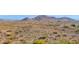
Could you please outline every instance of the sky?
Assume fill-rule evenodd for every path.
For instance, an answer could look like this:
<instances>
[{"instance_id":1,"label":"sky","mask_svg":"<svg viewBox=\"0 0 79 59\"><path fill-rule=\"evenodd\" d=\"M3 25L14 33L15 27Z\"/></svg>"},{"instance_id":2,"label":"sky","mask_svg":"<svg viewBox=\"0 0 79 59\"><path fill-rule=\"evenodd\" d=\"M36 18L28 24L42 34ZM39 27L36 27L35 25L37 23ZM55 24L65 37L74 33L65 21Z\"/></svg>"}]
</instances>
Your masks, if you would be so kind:
<instances>
[{"instance_id":1,"label":"sky","mask_svg":"<svg viewBox=\"0 0 79 59\"><path fill-rule=\"evenodd\" d=\"M0 19L4 19L15 20L20 20L26 17L31 18L38 16L36 15L0 15ZM77 20L79 20L79 15L48 15L50 16L54 17L53 16L58 18L63 17L67 17Z\"/></svg>"}]
</instances>

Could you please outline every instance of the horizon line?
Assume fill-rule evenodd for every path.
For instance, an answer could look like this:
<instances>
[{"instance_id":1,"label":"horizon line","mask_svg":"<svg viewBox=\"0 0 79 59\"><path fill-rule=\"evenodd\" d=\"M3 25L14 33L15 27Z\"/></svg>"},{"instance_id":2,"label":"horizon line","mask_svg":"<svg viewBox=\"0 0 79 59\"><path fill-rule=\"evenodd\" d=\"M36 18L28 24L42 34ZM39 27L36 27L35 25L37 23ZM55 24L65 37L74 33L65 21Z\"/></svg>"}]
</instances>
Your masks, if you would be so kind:
<instances>
[{"instance_id":1,"label":"horizon line","mask_svg":"<svg viewBox=\"0 0 79 59\"><path fill-rule=\"evenodd\" d=\"M40 16L38 15L0 15L0 19L3 20L20 20L26 18L33 18L37 16ZM64 18L62 17L70 18L75 20L79 20L79 15L46 15L46 16L58 18Z\"/></svg>"}]
</instances>

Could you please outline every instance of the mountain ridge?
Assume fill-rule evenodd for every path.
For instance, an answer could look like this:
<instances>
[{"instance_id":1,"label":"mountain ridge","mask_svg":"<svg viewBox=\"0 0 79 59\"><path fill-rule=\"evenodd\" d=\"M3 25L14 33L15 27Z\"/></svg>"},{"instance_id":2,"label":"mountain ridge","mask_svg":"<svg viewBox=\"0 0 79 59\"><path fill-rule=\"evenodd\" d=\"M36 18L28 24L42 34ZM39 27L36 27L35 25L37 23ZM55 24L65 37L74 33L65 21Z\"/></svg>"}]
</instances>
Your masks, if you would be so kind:
<instances>
[{"instance_id":1,"label":"mountain ridge","mask_svg":"<svg viewBox=\"0 0 79 59\"><path fill-rule=\"evenodd\" d=\"M21 20L31 20L29 19L38 20L43 20L47 19L50 20L48 19L55 20L63 20L72 21L76 21L76 20L69 17L62 17L58 18L53 16L41 15L39 15L33 18L28 18L26 17Z\"/></svg>"}]
</instances>

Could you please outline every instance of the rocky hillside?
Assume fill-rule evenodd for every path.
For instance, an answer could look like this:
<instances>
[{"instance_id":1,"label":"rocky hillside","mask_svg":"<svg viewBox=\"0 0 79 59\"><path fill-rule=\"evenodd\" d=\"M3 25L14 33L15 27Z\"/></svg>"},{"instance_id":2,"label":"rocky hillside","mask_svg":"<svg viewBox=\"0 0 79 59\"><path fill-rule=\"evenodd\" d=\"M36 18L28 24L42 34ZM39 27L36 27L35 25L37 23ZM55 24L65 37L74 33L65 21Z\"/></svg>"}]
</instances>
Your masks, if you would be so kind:
<instances>
[{"instance_id":1,"label":"rocky hillside","mask_svg":"<svg viewBox=\"0 0 79 59\"><path fill-rule=\"evenodd\" d=\"M65 17L59 18L51 17L44 15L38 15L40 16L36 16L35 18L28 19L30 18L24 18L23 20L15 21L0 21L0 43L3 44L78 44L79 42L79 22L74 20L70 18Z\"/></svg>"}]
</instances>

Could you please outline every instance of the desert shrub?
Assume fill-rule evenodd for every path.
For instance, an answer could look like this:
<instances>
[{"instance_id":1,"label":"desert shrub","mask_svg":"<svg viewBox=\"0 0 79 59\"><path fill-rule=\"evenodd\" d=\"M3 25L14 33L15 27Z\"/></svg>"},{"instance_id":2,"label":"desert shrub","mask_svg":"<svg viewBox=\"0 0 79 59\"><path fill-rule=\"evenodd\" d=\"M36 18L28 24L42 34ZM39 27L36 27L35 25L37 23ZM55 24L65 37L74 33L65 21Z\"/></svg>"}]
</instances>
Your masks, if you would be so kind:
<instances>
[{"instance_id":1,"label":"desert shrub","mask_svg":"<svg viewBox=\"0 0 79 59\"><path fill-rule=\"evenodd\" d=\"M7 39L8 38L11 38L13 36L10 34L6 34Z\"/></svg>"},{"instance_id":2,"label":"desert shrub","mask_svg":"<svg viewBox=\"0 0 79 59\"><path fill-rule=\"evenodd\" d=\"M48 24L48 26L53 26L53 24Z\"/></svg>"},{"instance_id":3,"label":"desert shrub","mask_svg":"<svg viewBox=\"0 0 79 59\"><path fill-rule=\"evenodd\" d=\"M6 34L7 37L12 36L10 34Z\"/></svg>"},{"instance_id":4,"label":"desert shrub","mask_svg":"<svg viewBox=\"0 0 79 59\"><path fill-rule=\"evenodd\" d=\"M14 37L8 37L8 40L14 40Z\"/></svg>"},{"instance_id":5,"label":"desert shrub","mask_svg":"<svg viewBox=\"0 0 79 59\"><path fill-rule=\"evenodd\" d=\"M6 37L6 39L10 40L14 40L15 38L14 34L12 33L8 34L7 32Z\"/></svg>"},{"instance_id":6,"label":"desert shrub","mask_svg":"<svg viewBox=\"0 0 79 59\"><path fill-rule=\"evenodd\" d=\"M59 42L61 44L79 44L79 41L75 40L70 40L60 39Z\"/></svg>"},{"instance_id":7,"label":"desert shrub","mask_svg":"<svg viewBox=\"0 0 79 59\"><path fill-rule=\"evenodd\" d=\"M62 35L58 35L55 37L60 37Z\"/></svg>"},{"instance_id":8,"label":"desert shrub","mask_svg":"<svg viewBox=\"0 0 79 59\"><path fill-rule=\"evenodd\" d=\"M12 42L9 40L5 41L4 40L3 44L10 44Z\"/></svg>"},{"instance_id":9,"label":"desert shrub","mask_svg":"<svg viewBox=\"0 0 79 59\"><path fill-rule=\"evenodd\" d=\"M71 24L72 27L76 27L76 25L75 24Z\"/></svg>"},{"instance_id":10,"label":"desert shrub","mask_svg":"<svg viewBox=\"0 0 79 59\"><path fill-rule=\"evenodd\" d=\"M70 44L70 41L69 40L61 39L59 41L60 44Z\"/></svg>"},{"instance_id":11,"label":"desert shrub","mask_svg":"<svg viewBox=\"0 0 79 59\"><path fill-rule=\"evenodd\" d=\"M79 28L79 25L76 27Z\"/></svg>"},{"instance_id":12,"label":"desert shrub","mask_svg":"<svg viewBox=\"0 0 79 59\"><path fill-rule=\"evenodd\" d=\"M20 33L16 31L15 34L16 34Z\"/></svg>"},{"instance_id":13,"label":"desert shrub","mask_svg":"<svg viewBox=\"0 0 79 59\"><path fill-rule=\"evenodd\" d=\"M57 34L57 32L53 32L53 34Z\"/></svg>"},{"instance_id":14,"label":"desert shrub","mask_svg":"<svg viewBox=\"0 0 79 59\"><path fill-rule=\"evenodd\" d=\"M7 30L7 32L13 32L11 30Z\"/></svg>"},{"instance_id":15,"label":"desert shrub","mask_svg":"<svg viewBox=\"0 0 79 59\"><path fill-rule=\"evenodd\" d=\"M46 37L40 37L37 39L46 39Z\"/></svg>"},{"instance_id":16,"label":"desert shrub","mask_svg":"<svg viewBox=\"0 0 79 59\"><path fill-rule=\"evenodd\" d=\"M9 42L3 42L3 44L9 44Z\"/></svg>"},{"instance_id":17,"label":"desert shrub","mask_svg":"<svg viewBox=\"0 0 79 59\"><path fill-rule=\"evenodd\" d=\"M68 35L64 34L62 35L65 37Z\"/></svg>"},{"instance_id":18,"label":"desert shrub","mask_svg":"<svg viewBox=\"0 0 79 59\"><path fill-rule=\"evenodd\" d=\"M23 32L21 31L23 30L19 30L19 33Z\"/></svg>"},{"instance_id":19,"label":"desert shrub","mask_svg":"<svg viewBox=\"0 0 79 59\"><path fill-rule=\"evenodd\" d=\"M79 29L78 29L74 32L77 34L79 34Z\"/></svg>"},{"instance_id":20,"label":"desert shrub","mask_svg":"<svg viewBox=\"0 0 79 59\"><path fill-rule=\"evenodd\" d=\"M70 44L79 44L79 42L76 40L72 40L71 39Z\"/></svg>"},{"instance_id":21,"label":"desert shrub","mask_svg":"<svg viewBox=\"0 0 79 59\"><path fill-rule=\"evenodd\" d=\"M22 39L19 41L23 44L26 44L26 41Z\"/></svg>"},{"instance_id":22,"label":"desert shrub","mask_svg":"<svg viewBox=\"0 0 79 59\"><path fill-rule=\"evenodd\" d=\"M34 40L33 44L46 44L46 40Z\"/></svg>"},{"instance_id":23,"label":"desert shrub","mask_svg":"<svg viewBox=\"0 0 79 59\"><path fill-rule=\"evenodd\" d=\"M69 26L63 26L63 28L69 28Z\"/></svg>"}]
</instances>

